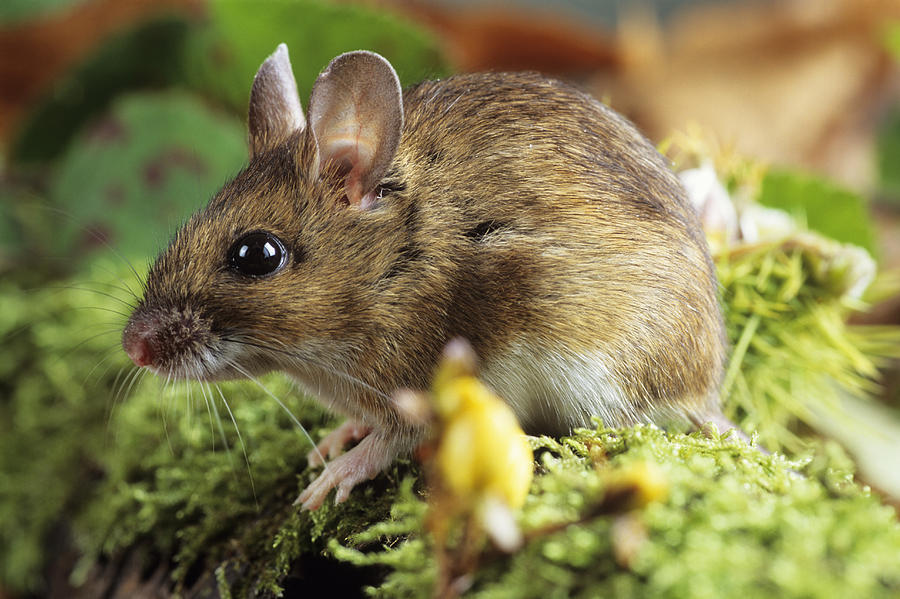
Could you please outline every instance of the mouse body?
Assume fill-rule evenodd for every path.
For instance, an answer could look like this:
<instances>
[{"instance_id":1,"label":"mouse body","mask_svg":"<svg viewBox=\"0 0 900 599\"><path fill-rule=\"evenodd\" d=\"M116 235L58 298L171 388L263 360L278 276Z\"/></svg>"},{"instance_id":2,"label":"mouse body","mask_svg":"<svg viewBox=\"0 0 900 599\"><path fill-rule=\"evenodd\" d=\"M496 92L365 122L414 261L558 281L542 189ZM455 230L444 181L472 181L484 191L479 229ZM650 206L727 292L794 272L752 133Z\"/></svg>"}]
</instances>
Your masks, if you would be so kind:
<instances>
[{"instance_id":1,"label":"mouse body","mask_svg":"<svg viewBox=\"0 0 900 599\"><path fill-rule=\"evenodd\" d=\"M404 417L390 397L398 389L427 389L445 344L455 336L469 340L480 360L481 378L510 404L526 433L564 434L598 416L609 426L716 418L726 345L714 267L696 214L662 156L626 119L574 87L531 73L466 74L418 84L402 92L395 71L383 57L364 51L341 54L318 76L306 115L301 107L284 44L262 64L252 86L249 115L250 157L248 165L180 229L149 270L144 295L123 332L123 346L134 362L167 377L219 380L283 371L347 421L325 438L309 459L334 458L299 498L306 508L317 508L334 487L337 501L421 442L427 432ZM340 450L352 439L360 442L344 454Z\"/></svg>"}]
</instances>

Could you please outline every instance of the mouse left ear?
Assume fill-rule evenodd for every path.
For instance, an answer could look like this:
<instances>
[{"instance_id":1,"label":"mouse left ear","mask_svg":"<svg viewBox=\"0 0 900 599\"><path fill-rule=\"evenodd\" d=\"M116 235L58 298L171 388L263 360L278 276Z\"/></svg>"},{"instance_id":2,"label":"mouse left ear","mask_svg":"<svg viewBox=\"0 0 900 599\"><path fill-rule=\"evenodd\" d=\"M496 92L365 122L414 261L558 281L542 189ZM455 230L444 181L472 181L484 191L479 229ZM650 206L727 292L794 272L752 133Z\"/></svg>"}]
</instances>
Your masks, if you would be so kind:
<instances>
[{"instance_id":1,"label":"mouse left ear","mask_svg":"<svg viewBox=\"0 0 900 599\"><path fill-rule=\"evenodd\" d=\"M335 58L319 76L312 89L309 111L310 126L318 148L320 174L331 162L345 178L346 195L351 205L367 208L374 204L376 187L389 168L400 140L403 123L402 93L398 76L389 62L378 54L366 51L357 51L343 54Z\"/></svg>"},{"instance_id":2,"label":"mouse left ear","mask_svg":"<svg viewBox=\"0 0 900 599\"><path fill-rule=\"evenodd\" d=\"M282 43L261 65L253 81L250 97L248 119L250 154L251 158L283 141L294 132L305 128L306 122L299 99L296 83L290 63L286 44Z\"/></svg>"}]
</instances>

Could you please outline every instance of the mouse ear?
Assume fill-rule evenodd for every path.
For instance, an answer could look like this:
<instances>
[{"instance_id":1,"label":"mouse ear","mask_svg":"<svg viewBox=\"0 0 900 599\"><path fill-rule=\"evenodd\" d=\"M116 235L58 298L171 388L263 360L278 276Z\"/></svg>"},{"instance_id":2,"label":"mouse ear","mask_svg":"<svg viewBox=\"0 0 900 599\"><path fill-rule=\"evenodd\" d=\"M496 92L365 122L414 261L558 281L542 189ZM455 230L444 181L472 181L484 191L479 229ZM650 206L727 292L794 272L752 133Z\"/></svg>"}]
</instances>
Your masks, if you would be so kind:
<instances>
[{"instance_id":1,"label":"mouse ear","mask_svg":"<svg viewBox=\"0 0 900 599\"><path fill-rule=\"evenodd\" d=\"M351 205L367 208L374 204L375 188L390 166L400 139L403 122L402 93L398 76L388 61L379 55L368 51L357 51L343 54L335 58L319 76L312 90L309 111L310 126L315 138L319 153L319 173L330 163L338 166L338 171L345 176L346 194Z\"/></svg>"},{"instance_id":2,"label":"mouse ear","mask_svg":"<svg viewBox=\"0 0 900 599\"><path fill-rule=\"evenodd\" d=\"M250 97L248 120L250 154L251 158L285 140L292 133L305 128L306 123L299 99L296 83L289 60L287 47L283 42L261 65L253 81Z\"/></svg>"}]
</instances>

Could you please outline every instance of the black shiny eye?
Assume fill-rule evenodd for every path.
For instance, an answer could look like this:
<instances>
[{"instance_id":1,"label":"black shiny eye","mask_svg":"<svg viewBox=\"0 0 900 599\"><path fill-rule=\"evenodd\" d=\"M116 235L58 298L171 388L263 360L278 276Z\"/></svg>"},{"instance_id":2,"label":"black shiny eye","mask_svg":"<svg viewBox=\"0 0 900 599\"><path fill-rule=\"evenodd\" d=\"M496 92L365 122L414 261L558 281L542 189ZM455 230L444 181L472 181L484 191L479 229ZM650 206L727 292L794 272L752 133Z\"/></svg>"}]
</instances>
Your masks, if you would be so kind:
<instances>
[{"instance_id":1,"label":"black shiny eye","mask_svg":"<svg viewBox=\"0 0 900 599\"><path fill-rule=\"evenodd\" d=\"M246 234L235 243L230 250L228 259L230 266L243 275L258 277L269 275L279 270L286 262L287 252L282 241L275 236L266 232L259 231Z\"/></svg>"}]
</instances>

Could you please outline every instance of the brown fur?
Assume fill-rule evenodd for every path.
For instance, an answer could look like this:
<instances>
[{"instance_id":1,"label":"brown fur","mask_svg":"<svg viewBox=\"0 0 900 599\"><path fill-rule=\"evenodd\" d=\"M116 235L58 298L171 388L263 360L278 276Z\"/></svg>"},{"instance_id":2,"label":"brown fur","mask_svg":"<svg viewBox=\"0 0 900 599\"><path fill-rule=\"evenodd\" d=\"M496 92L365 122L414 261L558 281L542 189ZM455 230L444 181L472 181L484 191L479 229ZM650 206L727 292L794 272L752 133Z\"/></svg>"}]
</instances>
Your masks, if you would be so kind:
<instances>
[{"instance_id":1,"label":"brown fur","mask_svg":"<svg viewBox=\"0 0 900 599\"><path fill-rule=\"evenodd\" d=\"M388 399L343 381L327 369L338 369L389 395L398 388L426 389L443 346L456 335L468 338L485 366L500 358L510 343L523 341L587 356L601 349L638 417L624 413L615 425L673 415L693 417L717 411L717 388L726 351L714 270L697 220L680 185L656 150L622 117L572 87L532 74L477 74L423 83L404 92L404 124L398 148L379 186L381 198L372 210L347 206L342 172L332 165L320 177L315 170L316 141L308 127L255 154L249 165L178 232L149 274L146 296L129 326L152 320L190 320L200 345L216 352L225 338L253 337L240 364L253 373L281 369L294 375L342 413L406 440L394 444L397 452L408 450L421 433L405 425ZM289 246L290 264L269 278L249 279L228 269L225 256L236 239L253 229L273 232ZM559 432L588 419L589 413L562 418L552 416L523 423L533 432ZM159 368L164 372L186 359L167 346ZM315 364L299 367L284 351L309 357ZM208 377L237 376L235 371L223 370ZM567 405L566 389L552 400Z\"/></svg>"}]
</instances>

